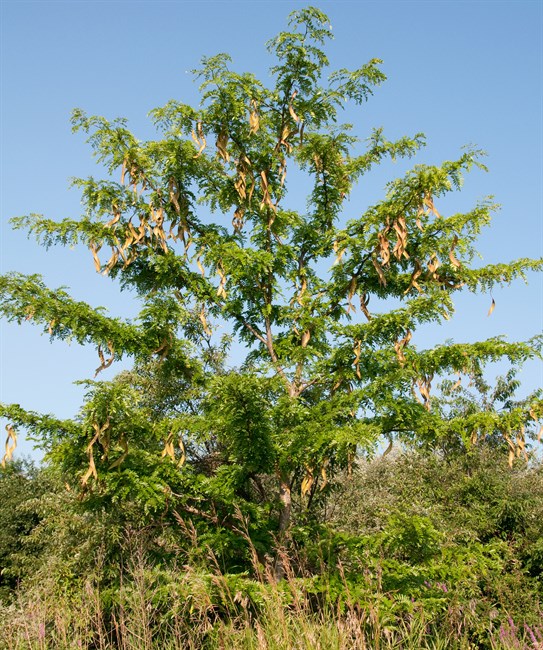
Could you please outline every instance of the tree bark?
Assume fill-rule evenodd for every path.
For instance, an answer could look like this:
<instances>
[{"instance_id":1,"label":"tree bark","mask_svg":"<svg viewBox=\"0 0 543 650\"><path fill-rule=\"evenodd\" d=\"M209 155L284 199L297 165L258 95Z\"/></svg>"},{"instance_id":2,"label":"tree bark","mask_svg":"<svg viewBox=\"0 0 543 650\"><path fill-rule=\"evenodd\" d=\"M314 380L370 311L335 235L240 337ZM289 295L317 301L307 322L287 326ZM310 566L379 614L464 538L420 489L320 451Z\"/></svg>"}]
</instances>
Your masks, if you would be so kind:
<instances>
[{"instance_id":1,"label":"tree bark","mask_svg":"<svg viewBox=\"0 0 543 650\"><path fill-rule=\"evenodd\" d=\"M279 520L279 529L278 542L279 546L277 552L274 570L276 580L280 580L284 577L285 571L284 563L285 543L288 538L291 520L291 511L292 507L291 496L291 485L287 478L283 474L279 478L279 495L281 504L281 508Z\"/></svg>"}]
</instances>

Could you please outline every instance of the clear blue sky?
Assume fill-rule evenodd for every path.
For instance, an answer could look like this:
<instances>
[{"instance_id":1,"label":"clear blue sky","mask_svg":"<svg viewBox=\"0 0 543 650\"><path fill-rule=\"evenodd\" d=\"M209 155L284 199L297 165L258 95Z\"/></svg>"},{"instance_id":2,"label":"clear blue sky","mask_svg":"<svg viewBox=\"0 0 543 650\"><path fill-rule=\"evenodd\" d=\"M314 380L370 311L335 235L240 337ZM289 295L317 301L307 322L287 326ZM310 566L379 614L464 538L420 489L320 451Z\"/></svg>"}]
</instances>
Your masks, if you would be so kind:
<instances>
[{"instance_id":1,"label":"clear blue sky","mask_svg":"<svg viewBox=\"0 0 543 650\"><path fill-rule=\"evenodd\" d=\"M172 98L195 103L198 94L188 71L198 66L200 57L224 51L233 55L235 67L266 77L270 62L263 43L285 27L289 11L308 4L290 1L78 1L1 1L1 134L0 271L41 272L50 286L69 285L75 298L108 307L113 315L133 316L138 308L127 295L120 295L111 281L95 274L91 256L59 247L46 251L8 227L8 218L36 211L56 220L81 214L78 192L68 189L68 178L98 173L86 144L70 132L69 115L73 107L109 117L125 116L138 137L154 137L146 113ZM473 142L488 152L489 174L472 173L463 192L446 205L455 212L469 208L477 199L493 194L502 206L491 229L482 236L480 247L485 264L523 256L540 257L543 252L543 101L543 2L482 1L370 2L360 1L313 2L329 14L335 37L329 51L332 67L357 67L374 56L383 59L388 81L366 106L348 116L362 138L375 126L383 126L389 138L424 131L429 144L418 161L437 163L457 156L461 146ZM97 364L96 351L58 342L52 344L31 325L19 327L1 323L0 328L0 400L67 418L77 413L83 392L71 382L91 376ZM494 293L497 305L493 316L487 318L490 296L468 297L459 301L458 316L440 332L428 332L429 345L447 338L470 340L500 334L519 341L543 330L542 279L532 275L528 288L521 283ZM365 179L348 209L354 216L381 196L384 183L404 169L390 166ZM541 365L530 364L522 378L530 389L543 384ZM101 375L107 379L120 369L119 364ZM31 447L23 442L20 449L27 453Z\"/></svg>"}]
</instances>

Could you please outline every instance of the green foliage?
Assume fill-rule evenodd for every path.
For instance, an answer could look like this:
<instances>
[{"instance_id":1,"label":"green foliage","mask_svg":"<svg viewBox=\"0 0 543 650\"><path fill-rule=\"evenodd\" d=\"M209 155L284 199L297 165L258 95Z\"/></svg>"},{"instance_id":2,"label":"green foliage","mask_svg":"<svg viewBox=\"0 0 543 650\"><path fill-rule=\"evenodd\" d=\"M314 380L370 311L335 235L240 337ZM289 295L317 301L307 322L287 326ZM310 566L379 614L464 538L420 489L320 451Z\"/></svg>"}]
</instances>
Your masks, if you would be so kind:
<instances>
[{"instance_id":1,"label":"green foliage","mask_svg":"<svg viewBox=\"0 0 543 650\"><path fill-rule=\"evenodd\" d=\"M268 381L249 375L238 376L231 374L219 378L210 389L210 400L209 417L213 422L213 427L217 432L217 440L223 446L233 462L237 464L249 474L264 474L272 472L275 458L272 440L272 423L267 412L270 399Z\"/></svg>"},{"instance_id":2,"label":"green foliage","mask_svg":"<svg viewBox=\"0 0 543 650\"><path fill-rule=\"evenodd\" d=\"M508 453L513 472L531 458L530 443L543 412L540 392L517 399L515 373L525 361L541 356L541 336L522 343L496 337L473 343L448 342L423 350L411 341L419 325L438 324L454 315L454 298L459 291L485 292L542 269L543 261L525 259L485 266L478 265L476 242L497 207L487 198L465 213L440 214L442 199L461 188L464 174L484 168L481 151L471 148L440 164L417 165L387 186L383 200L353 210L346 201L373 165L415 156L426 141L421 133L391 141L377 128L363 140L340 117L348 102L363 106L385 77L376 58L353 70L330 71L324 47L331 35L326 15L310 6L292 13L288 29L267 43L274 62L269 86L249 73L233 72L228 54L205 58L195 76L200 82L201 102L196 108L173 100L150 113L159 136L146 142L135 137L124 119L110 120L73 111L73 131L84 133L108 179L75 179L84 208L81 218L58 221L32 214L13 220L45 246L82 244L89 248L97 271L113 278L142 301L135 321L109 317L103 310L72 299L65 289L50 290L39 277L12 273L0 277L0 315L17 323L30 319L52 338L96 346L100 363L79 412L71 421L34 413L16 405L0 405L0 414L44 444L55 488L39 497L50 507L43 519L9 519L6 545L14 527L41 549L34 577L50 570L60 583L81 582L101 551L107 571L100 578L113 608L122 590L114 566L127 548L121 537L129 530L145 531L158 601L164 592L162 567L172 558L205 567L209 554L242 592L244 575L301 578L286 600L295 605L297 588L333 608L355 600L404 621L419 607L432 615L473 601L506 603L515 585L531 596L541 587L542 553L534 512L541 506L528 498L523 477L517 490L495 456L491 470L478 455L478 446ZM335 519L328 514L344 476L385 441L397 441L442 454L445 464L430 456L408 472L378 464L367 471L398 489L383 495L364 483L363 503ZM109 381L95 380L99 372L129 355L134 366ZM508 361L513 370L493 385L485 378L488 363ZM9 498L19 502L34 483L22 483ZM305 189L306 209L297 209L299 187ZM213 585L205 585L213 609L217 600ZM78 570L72 551L81 546L83 557ZM287 576L288 553L299 552ZM325 564L327 577L320 582L318 562ZM53 548L58 562L43 560ZM498 575L511 576L497 589Z\"/></svg>"},{"instance_id":3,"label":"green foliage","mask_svg":"<svg viewBox=\"0 0 543 650\"><path fill-rule=\"evenodd\" d=\"M5 469L0 469L0 503L4 504L0 511L0 600L7 600L13 591L17 583L27 572L31 561L32 551L21 554L20 546L21 540L25 539L40 521L40 512L36 505L37 500L46 489L46 482L42 480L40 473L32 464L16 461L7 465Z\"/></svg>"},{"instance_id":4,"label":"green foliage","mask_svg":"<svg viewBox=\"0 0 543 650\"><path fill-rule=\"evenodd\" d=\"M18 564L25 567L23 593L9 592L12 603L0 619L1 634L15 646L15 639L35 639L36 647L64 647L61 633L89 648L101 638L102 647L144 647L220 647L220 638L236 647L268 647L274 638L278 647L298 647L298 636L315 635L316 647L357 648L367 646L422 648L441 643L444 648L532 647L530 638L540 633L541 573L534 569L542 532L543 484L540 465L511 472L499 462L501 451L487 448L467 456L443 458L416 452L361 464L335 489L334 498L321 504L320 524L299 523L293 532L294 546L284 556L285 580L276 582L269 556L260 562L258 550L249 543L254 562L251 572L228 573L222 570L225 555L210 553L209 540L220 550L218 529L214 541L204 528L201 537L187 519L176 528L156 524L136 531L112 511L88 514L64 487L52 485L31 505L40 517L19 536ZM12 530L21 513L4 502L0 514L6 531ZM238 538L248 538L247 519L237 518ZM516 511L515 524L503 514ZM230 550L235 540L233 535L225 544ZM263 633L268 646L258 644ZM182 545L188 537L192 548Z\"/></svg>"},{"instance_id":5,"label":"green foliage","mask_svg":"<svg viewBox=\"0 0 543 650\"><path fill-rule=\"evenodd\" d=\"M532 614L543 596L538 549L542 532L543 484L541 463L529 468L517 467L513 473L500 460L502 451L487 444L467 455L463 452L441 459L435 455L412 453L361 465L336 494L333 511L327 515L332 531L342 531L336 541L332 564L340 560L349 568L359 560L370 566L377 556L382 567L380 575L381 584L385 590L396 588L419 597L437 593L448 602L456 597L462 601L477 598L481 607L499 606L518 617L521 611L530 625L538 620ZM364 494L364 501L360 503L359 494Z\"/></svg>"}]
</instances>

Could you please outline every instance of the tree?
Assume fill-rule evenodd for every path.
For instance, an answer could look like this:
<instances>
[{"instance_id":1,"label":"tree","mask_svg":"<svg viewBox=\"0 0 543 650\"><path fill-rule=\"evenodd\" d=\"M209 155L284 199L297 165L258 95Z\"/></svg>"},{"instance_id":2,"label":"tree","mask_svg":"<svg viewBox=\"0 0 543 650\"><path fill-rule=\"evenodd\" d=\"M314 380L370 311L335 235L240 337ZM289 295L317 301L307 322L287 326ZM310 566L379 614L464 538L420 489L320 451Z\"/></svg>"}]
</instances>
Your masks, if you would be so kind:
<instances>
[{"instance_id":1,"label":"tree","mask_svg":"<svg viewBox=\"0 0 543 650\"><path fill-rule=\"evenodd\" d=\"M41 517L36 503L50 487L49 482L33 465L16 460L0 470L0 495L3 506L0 510L0 602L7 599L10 593L25 574L29 572L29 568L38 553L36 548L21 548L21 543L40 521Z\"/></svg>"},{"instance_id":2,"label":"tree","mask_svg":"<svg viewBox=\"0 0 543 650\"><path fill-rule=\"evenodd\" d=\"M60 290L50 291L37 276L2 276L0 311L7 319L40 323L51 338L70 338L97 346L101 371L126 354L134 357L134 369L110 382L90 381L88 398L75 421L60 421L6 404L0 413L48 442L51 457L84 492L89 503L111 503L130 498L140 504L143 518L175 510L236 537L236 508L246 515L251 534L276 532L283 541L290 529L293 493L299 493L305 509L318 499L337 470L349 466L360 452L374 449L384 438L434 442L454 434L468 445L485 435L501 435L515 457L525 452L525 426L543 413L538 395L501 411L445 412L433 398L432 385L440 377L480 377L486 362L507 358L515 365L540 354L541 339L513 344L498 337L473 344L447 343L419 351L410 341L418 325L451 318L455 292L484 292L542 268L542 261L528 260L474 267L476 238L490 221L495 205L485 200L466 213L443 216L438 210L439 198L461 187L463 173L482 166L480 150L466 149L458 159L434 166L418 165L388 186L385 198L356 217L344 205L353 188L370 168L388 159L413 156L425 142L421 133L391 142L376 128L361 153L359 140L339 118L346 101L362 106L385 77L376 58L355 70L341 69L330 74L323 46L330 35L327 16L312 6L290 14L290 29L267 43L274 60L272 88L247 73L234 73L226 53L204 59L196 75L201 81L201 105L195 108L174 100L151 113L161 138L142 142L130 132L124 119L112 121L73 111L73 130L86 132L97 158L113 180L78 179L86 211L82 218L57 222L35 215L14 219L15 227L28 229L44 246L83 244L91 250L97 271L119 280L123 288L136 292L144 304L137 323L114 319ZM307 210L294 209L288 202L290 185L308 187ZM228 349L233 338L246 346L246 356L236 369L228 366ZM230 329L219 338L216 324Z\"/></svg>"}]
</instances>

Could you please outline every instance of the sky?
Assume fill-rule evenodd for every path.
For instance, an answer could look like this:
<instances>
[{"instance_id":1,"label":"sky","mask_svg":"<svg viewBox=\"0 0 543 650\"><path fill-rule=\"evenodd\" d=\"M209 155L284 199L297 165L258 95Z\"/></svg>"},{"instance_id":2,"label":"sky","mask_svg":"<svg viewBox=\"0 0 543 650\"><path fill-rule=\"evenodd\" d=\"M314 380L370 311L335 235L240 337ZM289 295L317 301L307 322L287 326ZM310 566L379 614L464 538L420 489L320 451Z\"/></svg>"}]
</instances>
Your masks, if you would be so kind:
<instances>
[{"instance_id":1,"label":"sky","mask_svg":"<svg viewBox=\"0 0 543 650\"><path fill-rule=\"evenodd\" d=\"M0 272L41 273L49 287L68 286L74 298L107 307L113 316L134 317L139 307L130 295L120 293L112 281L95 273L92 258L88 252L57 247L46 250L9 225L10 217L37 212L55 220L81 215L80 196L69 185L69 178L100 174L83 136L72 134L68 118L73 107L110 118L124 116L139 139L155 137L147 112L171 99L197 104L199 93L190 73L203 57L226 51L233 56L233 69L252 72L266 81L272 62L263 44L286 26L288 13L308 3L275 0L175 1L47 1L0 1ZM335 37L328 50L332 68L356 68L372 58L381 58L388 80L367 104L347 113L357 135L365 139L374 127L382 127L388 139L424 131L429 144L415 162L434 164L457 157L463 145L474 144L486 151L489 173L472 172L466 180L464 190L446 202L448 213L468 210L479 200L491 194L502 207L479 242L484 264L543 255L543 3L539 1L366 1L315 0L314 4L328 14ZM50 341L31 323L21 326L0 322L0 401L65 418L75 416L82 402L83 388L72 382L92 377L98 362L94 348ZM543 281L542 274L493 293L497 308L489 318L490 295L459 297L457 316L440 330L422 331L429 346L446 339L471 341L502 334L510 340L524 340L543 330ZM383 196L384 184L406 170L402 164L386 166L365 178L346 209L354 217ZM530 363L520 376L526 391L543 385L542 364ZM17 453L39 455L22 435ZM100 375L109 379L124 366L118 363Z\"/></svg>"}]
</instances>

